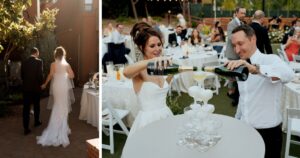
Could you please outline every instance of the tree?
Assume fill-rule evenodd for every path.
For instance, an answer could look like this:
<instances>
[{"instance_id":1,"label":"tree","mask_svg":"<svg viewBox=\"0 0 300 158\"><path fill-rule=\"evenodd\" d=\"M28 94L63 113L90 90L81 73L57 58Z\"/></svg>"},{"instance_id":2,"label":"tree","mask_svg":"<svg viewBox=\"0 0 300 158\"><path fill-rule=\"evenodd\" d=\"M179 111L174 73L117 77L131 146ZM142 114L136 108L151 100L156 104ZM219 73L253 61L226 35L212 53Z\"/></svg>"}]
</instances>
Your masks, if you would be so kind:
<instances>
[{"instance_id":1,"label":"tree","mask_svg":"<svg viewBox=\"0 0 300 158\"><path fill-rule=\"evenodd\" d=\"M236 5L236 2L232 0L224 0L222 4L222 8L225 10L229 10L231 13L232 15L232 11L235 9Z\"/></svg>"},{"instance_id":2,"label":"tree","mask_svg":"<svg viewBox=\"0 0 300 158\"><path fill-rule=\"evenodd\" d=\"M31 1L29 0L0 0L0 44L2 49L1 52L4 53L4 61L6 64L8 60L10 55L14 50L18 49L22 49L27 44L25 43L31 40L33 34L34 26L28 22L23 18L23 13L27 7L31 5Z\"/></svg>"},{"instance_id":3,"label":"tree","mask_svg":"<svg viewBox=\"0 0 300 158\"><path fill-rule=\"evenodd\" d=\"M136 5L136 3L140 0L130 0L131 2L134 15L136 21L138 21L138 17L135 5Z\"/></svg>"},{"instance_id":4,"label":"tree","mask_svg":"<svg viewBox=\"0 0 300 158\"><path fill-rule=\"evenodd\" d=\"M42 39L48 38L48 35L53 34L55 26L55 16L59 9L54 9L50 10L48 9L44 10L39 19L33 24L30 23L24 19L23 13L31 4L31 0L0 0L0 53L4 56L2 61L0 61L0 79L4 79L7 87L9 81L8 77L9 75L7 69L10 57L12 53L16 54L25 52L30 48L37 45L41 45Z\"/></svg>"}]
</instances>

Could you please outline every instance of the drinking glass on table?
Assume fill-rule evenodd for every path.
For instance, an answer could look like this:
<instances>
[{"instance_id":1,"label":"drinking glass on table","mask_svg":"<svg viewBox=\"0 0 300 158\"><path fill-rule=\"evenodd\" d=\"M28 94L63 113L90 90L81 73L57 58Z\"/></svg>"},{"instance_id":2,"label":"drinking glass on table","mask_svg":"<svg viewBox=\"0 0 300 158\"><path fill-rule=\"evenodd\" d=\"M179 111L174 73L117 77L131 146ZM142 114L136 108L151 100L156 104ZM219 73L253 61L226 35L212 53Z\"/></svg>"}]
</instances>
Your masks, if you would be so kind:
<instances>
[{"instance_id":1,"label":"drinking glass on table","mask_svg":"<svg viewBox=\"0 0 300 158\"><path fill-rule=\"evenodd\" d=\"M114 72L114 65L112 61L107 61L106 64L107 73L108 77L112 77Z\"/></svg>"},{"instance_id":2,"label":"drinking glass on table","mask_svg":"<svg viewBox=\"0 0 300 158\"><path fill-rule=\"evenodd\" d=\"M116 80L120 81L124 81L124 77L125 78L123 74L124 68L125 67L124 64L116 64L115 66L114 64L114 69L116 72Z\"/></svg>"}]
</instances>

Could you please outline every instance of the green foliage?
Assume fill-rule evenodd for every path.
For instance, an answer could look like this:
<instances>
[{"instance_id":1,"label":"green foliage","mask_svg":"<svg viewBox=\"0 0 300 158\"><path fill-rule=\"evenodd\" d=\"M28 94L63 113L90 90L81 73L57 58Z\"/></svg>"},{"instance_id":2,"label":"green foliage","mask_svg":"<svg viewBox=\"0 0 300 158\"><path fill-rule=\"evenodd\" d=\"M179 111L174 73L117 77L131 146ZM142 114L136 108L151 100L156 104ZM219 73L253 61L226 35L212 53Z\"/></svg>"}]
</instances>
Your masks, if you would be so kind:
<instances>
[{"instance_id":1,"label":"green foliage","mask_svg":"<svg viewBox=\"0 0 300 158\"><path fill-rule=\"evenodd\" d=\"M153 18L153 20L155 20L157 22L161 22L162 21L162 17L156 16L151 18Z\"/></svg>"},{"instance_id":2,"label":"green foliage","mask_svg":"<svg viewBox=\"0 0 300 158\"><path fill-rule=\"evenodd\" d=\"M115 19L117 23L127 24L131 24L135 23L135 20L131 18L123 16L120 16L116 19Z\"/></svg>"},{"instance_id":3,"label":"green foliage","mask_svg":"<svg viewBox=\"0 0 300 158\"><path fill-rule=\"evenodd\" d=\"M183 109L187 106L189 106L192 102L192 98L185 93L181 93L181 96L179 96L176 92L172 92L172 95L168 95L166 101L167 104L169 108L170 108L174 115L181 114L183 114Z\"/></svg>"},{"instance_id":4,"label":"green foliage","mask_svg":"<svg viewBox=\"0 0 300 158\"><path fill-rule=\"evenodd\" d=\"M53 52L56 46L56 41L54 31L56 27L55 22L58 9L47 9L42 12L39 19L36 19L36 23L32 24L25 20L23 16L23 12L31 5L31 0L0 0L0 52L4 53L4 61L1 61L4 66L0 66L0 98L3 100L9 100L13 102L13 103L17 102L21 99L21 95L15 91L9 90L5 83L9 83L8 73L3 70L7 64L9 59L12 52L17 53L22 53L23 57L28 56L31 48L34 46L39 48L41 57L44 61L44 70L45 76L49 71L50 63L53 59ZM45 0L41 2L48 1Z\"/></svg>"},{"instance_id":5,"label":"green foliage","mask_svg":"<svg viewBox=\"0 0 300 158\"><path fill-rule=\"evenodd\" d=\"M193 21L192 20L192 25L191 23L192 28L196 28L197 26L197 22Z\"/></svg>"},{"instance_id":6,"label":"green foliage","mask_svg":"<svg viewBox=\"0 0 300 158\"><path fill-rule=\"evenodd\" d=\"M22 52L26 51L27 47L36 44L39 38L48 35L46 32L52 31L56 28L55 21L55 16L59 10L53 8L52 10L46 9L41 15L40 19L37 19L37 21L34 25L25 20L23 16L23 12L31 5L31 0L13 0L15 1L7 0L0 0L0 51L2 47L5 54L4 61L6 62L9 58L10 54L15 51Z\"/></svg>"},{"instance_id":7,"label":"green foliage","mask_svg":"<svg viewBox=\"0 0 300 158\"><path fill-rule=\"evenodd\" d=\"M37 34L35 41L31 42L32 46L29 46L28 49L29 49L33 46L37 46L39 48L40 52L40 56L43 60L44 64L44 75L45 77L48 73L50 68L50 65L53 60L53 52L55 49L57 45L55 37L54 30L56 28L55 21L56 20L55 16L56 16L59 10L57 9L53 9L51 10L47 9L42 12L42 13L39 20L37 21L35 25L37 29L36 30L36 36Z\"/></svg>"}]
</instances>

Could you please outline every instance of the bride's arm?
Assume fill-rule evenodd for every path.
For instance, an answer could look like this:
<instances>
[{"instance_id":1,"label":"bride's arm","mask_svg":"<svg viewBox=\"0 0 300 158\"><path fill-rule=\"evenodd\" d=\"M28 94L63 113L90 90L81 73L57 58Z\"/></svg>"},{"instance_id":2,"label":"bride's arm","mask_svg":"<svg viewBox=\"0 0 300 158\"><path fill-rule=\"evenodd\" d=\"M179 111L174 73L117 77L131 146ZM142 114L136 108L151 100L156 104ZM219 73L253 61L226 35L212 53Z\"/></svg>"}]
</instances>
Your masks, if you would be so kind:
<instances>
[{"instance_id":1,"label":"bride's arm","mask_svg":"<svg viewBox=\"0 0 300 158\"><path fill-rule=\"evenodd\" d=\"M133 78L137 75L142 71L147 68L148 61L149 62L153 60L154 59L149 59L151 60L146 60L140 61L134 64L130 65L126 67L125 68L123 72L124 76L128 78Z\"/></svg>"},{"instance_id":2,"label":"bride's arm","mask_svg":"<svg viewBox=\"0 0 300 158\"><path fill-rule=\"evenodd\" d=\"M68 65L67 69L68 77L71 79L75 78L74 77L74 73L70 65Z\"/></svg>"},{"instance_id":3,"label":"bride's arm","mask_svg":"<svg viewBox=\"0 0 300 158\"><path fill-rule=\"evenodd\" d=\"M45 82L41 87L43 89L45 89L50 80L51 80L55 70L55 66L53 62L52 64L51 62L50 71Z\"/></svg>"},{"instance_id":4,"label":"bride's arm","mask_svg":"<svg viewBox=\"0 0 300 158\"><path fill-rule=\"evenodd\" d=\"M126 67L125 68L123 72L124 76L126 76L128 78L132 78L139 74L141 72L146 69L149 62L154 62L158 63L158 66L162 66L167 67L167 65L172 64L172 59L167 57L156 57L151 59L150 59L137 62L137 63L130 65Z\"/></svg>"}]
</instances>

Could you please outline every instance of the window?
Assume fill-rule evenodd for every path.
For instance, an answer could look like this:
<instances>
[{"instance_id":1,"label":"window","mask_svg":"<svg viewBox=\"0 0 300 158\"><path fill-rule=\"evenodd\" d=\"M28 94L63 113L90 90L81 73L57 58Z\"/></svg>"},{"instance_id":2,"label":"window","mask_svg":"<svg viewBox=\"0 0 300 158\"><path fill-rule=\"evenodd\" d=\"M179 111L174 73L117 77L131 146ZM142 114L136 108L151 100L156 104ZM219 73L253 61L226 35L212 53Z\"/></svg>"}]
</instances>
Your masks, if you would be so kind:
<instances>
[{"instance_id":1,"label":"window","mask_svg":"<svg viewBox=\"0 0 300 158\"><path fill-rule=\"evenodd\" d=\"M92 8L93 0L84 0L85 4L84 2L84 10L87 11L92 11L93 7Z\"/></svg>"}]
</instances>

